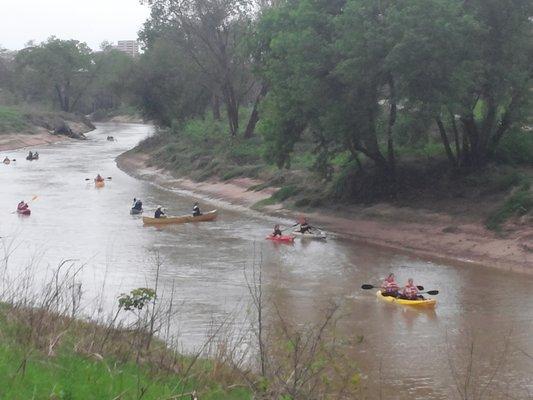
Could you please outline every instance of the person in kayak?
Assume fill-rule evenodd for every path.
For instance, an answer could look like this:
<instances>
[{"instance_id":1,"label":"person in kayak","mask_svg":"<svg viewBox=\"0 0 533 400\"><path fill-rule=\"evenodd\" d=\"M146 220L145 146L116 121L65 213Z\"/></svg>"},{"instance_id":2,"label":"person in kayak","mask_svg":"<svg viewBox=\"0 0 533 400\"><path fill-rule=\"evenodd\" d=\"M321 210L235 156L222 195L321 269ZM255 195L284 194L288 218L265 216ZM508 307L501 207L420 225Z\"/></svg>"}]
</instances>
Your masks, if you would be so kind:
<instances>
[{"instance_id":1,"label":"person in kayak","mask_svg":"<svg viewBox=\"0 0 533 400\"><path fill-rule=\"evenodd\" d=\"M279 224L277 224L274 226L274 230L271 236L273 237L277 237L277 236L281 237L282 236L282 232Z\"/></svg>"},{"instance_id":2,"label":"person in kayak","mask_svg":"<svg viewBox=\"0 0 533 400\"><path fill-rule=\"evenodd\" d=\"M163 209L162 206L158 206L155 212L154 217L157 218L166 218L166 214L165 214Z\"/></svg>"},{"instance_id":3,"label":"person in kayak","mask_svg":"<svg viewBox=\"0 0 533 400\"><path fill-rule=\"evenodd\" d=\"M141 211L143 206L142 201L139 199L134 198L133 200L132 209L135 210Z\"/></svg>"},{"instance_id":4,"label":"person in kayak","mask_svg":"<svg viewBox=\"0 0 533 400\"><path fill-rule=\"evenodd\" d=\"M409 277L407 285L403 288L401 297L405 299L411 300L415 300L422 299L424 297L419 295L419 291L416 285L414 285L413 280L414 279L410 278Z\"/></svg>"},{"instance_id":5,"label":"person in kayak","mask_svg":"<svg viewBox=\"0 0 533 400\"><path fill-rule=\"evenodd\" d=\"M95 179L95 182L103 182L104 180L104 178L99 174L98 173Z\"/></svg>"},{"instance_id":6,"label":"person in kayak","mask_svg":"<svg viewBox=\"0 0 533 400\"><path fill-rule=\"evenodd\" d=\"M8 164L12 161L6 156L3 161L4 164Z\"/></svg>"},{"instance_id":7,"label":"person in kayak","mask_svg":"<svg viewBox=\"0 0 533 400\"><path fill-rule=\"evenodd\" d=\"M18 203L17 208L18 211L24 211L28 210L29 207L27 203L23 200L22 201Z\"/></svg>"},{"instance_id":8,"label":"person in kayak","mask_svg":"<svg viewBox=\"0 0 533 400\"><path fill-rule=\"evenodd\" d=\"M193 217L196 217L202 215L201 210L200 210L198 202L196 202L193 207Z\"/></svg>"},{"instance_id":9,"label":"person in kayak","mask_svg":"<svg viewBox=\"0 0 533 400\"><path fill-rule=\"evenodd\" d=\"M398 295L399 290L399 286L395 280L395 277L393 273L390 273L386 279L384 281L381 286L383 296L390 296L397 297Z\"/></svg>"},{"instance_id":10,"label":"person in kayak","mask_svg":"<svg viewBox=\"0 0 533 400\"><path fill-rule=\"evenodd\" d=\"M27 159L29 160L33 159L34 156L31 150L30 150L28 154Z\"/></svg>"},{"instance_id":11,"label":"person in kayak","mask_svg":"<svg viewBox=\"0 0 533 400\"><path fill-rule=\"evenodd\" d=\"M299 232L303 234L309 233L310 235L312 227L309 225L306 218L304 218L300 223Z\"/></svg>"}]
</instances>

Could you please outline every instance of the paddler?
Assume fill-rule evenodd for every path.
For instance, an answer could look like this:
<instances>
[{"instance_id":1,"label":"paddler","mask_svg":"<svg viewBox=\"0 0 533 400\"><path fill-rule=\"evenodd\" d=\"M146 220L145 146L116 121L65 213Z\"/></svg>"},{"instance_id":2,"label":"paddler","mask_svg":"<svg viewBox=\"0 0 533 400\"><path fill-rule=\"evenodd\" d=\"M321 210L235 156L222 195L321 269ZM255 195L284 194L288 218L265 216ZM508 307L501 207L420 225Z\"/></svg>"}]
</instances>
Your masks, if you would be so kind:
<instances>
[{"instance_id":1,"label":"paddler","mask_svg":"<svg viewBox=\"0 0 533 400\"><path fill-rule=\"evenodd\" d=\"M154 216L156 218L166 218L166 214L165 214L163 209L162 206L158 206L156 209Z\"/></svg>"},{"instance_id":2,"label":"paddler","mask_svg":"<svg viewBox=\"0 0 533 400\"><path fill-rule=\"evenodd\" d=\"M422 296L419 296L419 291L417 287L418 286L415 286L412 278L408 278L408 282L402 291L402 298L408 299L411 300L417 300L423 298Z\"/></svg>"},{"instance_id":3,"label":"paddler","mask_svg":"<svg viewBox=\"0 0 533 400\"><path fill-rule=\"evenodd\" d=\"M134 198L133 200L132 209L140 211L142 210L142 205L143 207L142 201L139 199Z\"/></svg>"},{"instance_id":4,"label":"paddler","mask_svg":"<svg viewBox=\"0 0 533 400\"><path fill-rule=\"evenodd\" d=\"M299 223L300 224L299 231L299 232L303 234L307 233L311 233L311 227L308 223L306 218L305 217L301 219Z\"/></svg>"},{"instance_id":5,"label":"paddler","mask_svg":"<svg viewBox=\"0 0 533 400\"><path fill-rule=\"evenodd\" d=\"M27 203L23 200L17 204L17 210L22 211L24 211L28 209L29 207Z\"/></svg>"},{"instance_id":6,"label":"paddler","mask_svg":"<svg viewBox=\"0 0 533 400\"><path fill-rule=\"evenodd\" d=\"M33 159L34 156L31 150L30 150L28 155L27 158L29 160Z\"/></svg>"},{"instance_id":7,"label":"paddler","mask_svg":"<svg viewBox=\"0 0 533 400\"><path fill-rule=\"evenodd\" d=\"M12 161L6 156L3 161L4 164L8 164Z\"/></svg>"},{"instance_id":8,"label":"paddler","mask_svg":"<svg viewBox=\"0 0 533 400\"><path fill-rule=\"evenodd\" d=\"M98 173L95 179L95 182L103 182L104 180L104 178L99 174Z\"/></svg>"},{"instance_id":9,"label":"paddler","mask_svg":"<svg viewBox=\"0 0 533 400\"><path fill-rule=\"evenodd\" d=\"M272 237L282 236L282 232L279 224L277 224L274 226L274 230L272 234Z\"/></svg>"},{"instance_id":10,"label":"paddler","mask_svg":"<svg viewBox=\"0 0 533 400\"><path fill-rule=\"evenodd\" d=\"M390 273L381 286L383 296L391 296L396 297L398 296L399 286L395 280L395 277L393 273Z\"/></svg>"},{"instance_id":11,"label":"paddler","mask_svg":"<svg viewBox=\"0 0 533 400\"><path fill-rule=\"evenodd\" d=\"M199 207L199 203L197 202L196 201L193 207L193 217L196 217L202 215L201 211Z\"/></svg>"}]
</instances>

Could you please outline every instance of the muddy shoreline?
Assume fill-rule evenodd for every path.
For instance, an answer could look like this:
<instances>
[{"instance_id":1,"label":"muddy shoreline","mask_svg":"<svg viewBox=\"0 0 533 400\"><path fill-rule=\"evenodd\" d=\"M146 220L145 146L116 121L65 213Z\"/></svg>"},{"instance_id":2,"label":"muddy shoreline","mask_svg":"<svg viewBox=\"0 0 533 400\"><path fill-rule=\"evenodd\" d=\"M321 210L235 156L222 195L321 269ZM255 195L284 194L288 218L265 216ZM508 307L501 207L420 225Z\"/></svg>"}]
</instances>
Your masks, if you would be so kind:
<instances>
[{"instance_id":1,"label":"muddy shoreline","mask_svg":"<svg viewBox=\"0 0 533 400\"><path fill-rule=\"evenodd\" d=\"M533 275L533 228L526 225L501 237L485 228L481 223L467 222L458 217L428 211L394 207L389 205L382 204L371 207L347 207L341 211L324 209L303 213L283 208L282 204L264 207L261 211L273 216L296 219L301 214L308 216L313 224L331 232L356 241L404 253L413 254L429 260L465 265L477 265ZM239 178L225 182L215 181L195 182L188 179L174 177L167 171L148 166L148 156L134 151L129 151L117 157L117 164L120 169L137 178L152 181L164 187L189 191L204 198L220 200L249 208L258 202L271 196L276 188L254 191L248 189L261 182L246 178Z\"/></svg>"}]
</instances>

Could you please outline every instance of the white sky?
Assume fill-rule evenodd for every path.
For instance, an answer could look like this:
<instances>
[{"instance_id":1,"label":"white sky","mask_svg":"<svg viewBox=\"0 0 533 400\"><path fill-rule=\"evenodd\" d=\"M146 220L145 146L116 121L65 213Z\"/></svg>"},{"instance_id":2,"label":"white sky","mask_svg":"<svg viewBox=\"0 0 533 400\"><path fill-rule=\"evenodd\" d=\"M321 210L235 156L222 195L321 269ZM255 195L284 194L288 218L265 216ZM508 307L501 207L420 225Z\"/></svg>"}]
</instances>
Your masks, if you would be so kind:
<instances>
[{"instance_id":1,"label":"white sky","mask_svg":"<svg viewBox=\"0 0 533 400\"><path fill-rule=\"evenodd\" d=\"M148 7L140 4L138 0L0 0L0 46L12 50L22 49L29 40L42 41L53 35L62 39L75 39L86 43L92 48L96 50L104 40L112 41L137 39L137 33L149 15Z\"/></svg>"}]
</instances>

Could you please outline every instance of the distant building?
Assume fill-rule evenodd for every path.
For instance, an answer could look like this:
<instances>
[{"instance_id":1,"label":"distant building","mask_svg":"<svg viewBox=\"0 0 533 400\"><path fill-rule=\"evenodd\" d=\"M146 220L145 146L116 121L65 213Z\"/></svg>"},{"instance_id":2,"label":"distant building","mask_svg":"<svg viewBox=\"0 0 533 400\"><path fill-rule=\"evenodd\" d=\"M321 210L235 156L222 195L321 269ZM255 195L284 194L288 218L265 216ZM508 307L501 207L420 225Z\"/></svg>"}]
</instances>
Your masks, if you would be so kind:
<instances>
[{"instance_id":1,"label":"distant building","mask_svg":"<svg viewBox=\"0 0 533 400\"><path fill-rule=\"evenodd\" d=\"M137 41L135 40L121 40L123 41L118 41L116 46L113 47L120 51L121 51L131 56L132 57L137 57L139 54L139 45Z\"/></svg>"}]
</instances>

